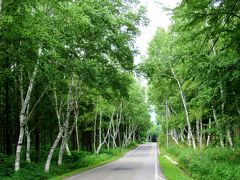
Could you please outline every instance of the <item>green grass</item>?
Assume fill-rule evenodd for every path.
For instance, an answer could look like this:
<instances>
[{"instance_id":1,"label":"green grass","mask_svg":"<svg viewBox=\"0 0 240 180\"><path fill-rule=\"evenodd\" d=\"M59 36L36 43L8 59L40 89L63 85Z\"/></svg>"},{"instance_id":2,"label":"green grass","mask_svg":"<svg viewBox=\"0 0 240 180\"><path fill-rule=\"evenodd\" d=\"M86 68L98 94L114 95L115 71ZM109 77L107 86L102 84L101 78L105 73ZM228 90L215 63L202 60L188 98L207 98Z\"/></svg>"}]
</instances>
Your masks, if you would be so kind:
<instances>
[{"instance_id":1,"label":"green grass","mask_svg":"<svg viewBox=\"0 0 240 180\"><path fill-rule=\"evenodd\" d=\"M205 148L194 150L193 148L182 145L179 146L171 144L167 150L164 145L160 146L161 152L168 155L178 161L178 166L188 174L190 174L193 179L206 180L231 180L240 179L240 149L238 148L233 149L227 148L213 147Z\"/></svg>"},{"instance_id":2,"label":"green grass","mask_svg":"<svg viewBox=\"0 0 240 180\"><path fill-rule=\"evenodd\" d=\"M159 156L160 165L166 178L168 179L166 180L190 180L193 178L191 178L184 173L179 167L172 163L166 158L162 155Z\"/></svg>"}]
</instances>

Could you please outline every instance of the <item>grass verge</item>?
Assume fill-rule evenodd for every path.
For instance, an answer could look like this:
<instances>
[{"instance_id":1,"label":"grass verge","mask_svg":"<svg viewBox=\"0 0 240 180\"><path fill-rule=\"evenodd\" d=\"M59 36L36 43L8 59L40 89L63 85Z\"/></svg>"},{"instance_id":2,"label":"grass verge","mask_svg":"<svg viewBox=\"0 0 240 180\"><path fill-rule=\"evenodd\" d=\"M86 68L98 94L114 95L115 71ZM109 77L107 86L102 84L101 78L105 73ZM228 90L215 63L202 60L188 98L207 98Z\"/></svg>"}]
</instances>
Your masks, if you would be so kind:
<instances>
[{"instance_id":1,"label":"grass verge","mask_svg":"<svg viewBox=\"0 0 240 180\"><path fill-rule=\"evenodd\" d=\"M173 164L170 160L163 156L166 155L171 158L175 161L179 162L179 159L175 155L168 152L167 149L163 148L163 146L159 146L160 152L159 159L160 165L167 180L192 180L193 178L188 175L185 171L178 166L180 165Z\"/></svg>"},{"instance_id":2,"label":"grass verge","mask_svg":"<svg viewBox=\"0 0 240 180\"><path fill-rule=\"evenodd\" d=\"M188 174L191 174L192 179L207 180L231 180L240 179L240 148L230 149L231 148L209 147L207 148L205 147L194 150L193 148L182 145L178 146L174 144L171 144L168 149L161 147L161 152L168 155L178 161L178 166ZM179 179L181 178L176 178Z\"/></svg>"},{"instance_id":3,"label":"grass verge","mask_svg":"<svg viewBox=\"0 0 240 180\"><path fill-rule=\"evenodd\" d=\"M172 163L165 157L162 155L160 155L159 158L160 165L166 178L168 179L166 180L190 180L193 178L191 178L184 173L179 167Z\"/></svg>"}]
</instances>

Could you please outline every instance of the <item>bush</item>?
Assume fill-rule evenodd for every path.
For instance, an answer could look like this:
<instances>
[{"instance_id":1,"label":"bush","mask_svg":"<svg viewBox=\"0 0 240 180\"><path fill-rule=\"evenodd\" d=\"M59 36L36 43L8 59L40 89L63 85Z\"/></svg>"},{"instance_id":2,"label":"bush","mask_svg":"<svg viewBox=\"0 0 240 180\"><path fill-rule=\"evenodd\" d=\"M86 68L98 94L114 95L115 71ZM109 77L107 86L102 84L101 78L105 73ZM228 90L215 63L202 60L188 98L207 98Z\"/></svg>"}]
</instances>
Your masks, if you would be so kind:
<instances>
[{"instance_id":1,"label":"bush","mask_svg":"<svg viewBox=\"0 0 240 180\"><path fill-rule=\"evenodd\" d=\"M7 156L1 153L0 154L0 177L6 176L10 176L13 172L14 174L14 163L15 157L13 156Z\"/></svg>"},{"instance_id":2,"label":"bush","mask_svg":"<svg viewBox=\"0 0 240 180\"><path fill-rule=\"evenodd\" d=\"M71 152L71 156L68 156L65 152L63 159L63 164L60 166L57 165L58 153L59 149L57 149L53 156L49 173L44 173L44 168L48 152L42 152L37 155L32 152L33 156L31 156L32 162L30 163L24 161L24 150L21 155L22 156L21 163L21 169L17 172L14 171L14 166L15 156L7 156L3 154L0 154L0 179L9 180L7 179L26 180L40 180L48 179L52 177L61 175L72 171L78 169L89 166L94 165L118 156L125 152L129 148L116 148L114 149L104 149L97 155L92 152L82 151L76 152L78 151ZM135 147L137 143L132 143L129 147Z\"/></svg>"}]
</instances>

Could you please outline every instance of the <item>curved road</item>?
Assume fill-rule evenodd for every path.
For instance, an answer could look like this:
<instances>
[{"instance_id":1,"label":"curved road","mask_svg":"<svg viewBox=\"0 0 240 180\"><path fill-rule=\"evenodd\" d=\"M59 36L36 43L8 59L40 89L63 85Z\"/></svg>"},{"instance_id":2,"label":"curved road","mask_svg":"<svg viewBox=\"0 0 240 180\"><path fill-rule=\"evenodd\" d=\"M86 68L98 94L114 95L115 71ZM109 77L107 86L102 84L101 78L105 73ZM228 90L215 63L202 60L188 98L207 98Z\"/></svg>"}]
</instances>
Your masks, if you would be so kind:
<instances>
[{"instance_id":1,"label":"curved road","mask_svg":"<svg viewBox=\"0 0 240 180\"><path fill-rule=\"evenodd\" d=\"M68 178L68 180L164 180L165 178L162 172L159 167L158 155L158 151L156 143L148 143L139 146L139 147L131 151L122 158L109 164L84 172Z\"/></svg>"}]
</instances>

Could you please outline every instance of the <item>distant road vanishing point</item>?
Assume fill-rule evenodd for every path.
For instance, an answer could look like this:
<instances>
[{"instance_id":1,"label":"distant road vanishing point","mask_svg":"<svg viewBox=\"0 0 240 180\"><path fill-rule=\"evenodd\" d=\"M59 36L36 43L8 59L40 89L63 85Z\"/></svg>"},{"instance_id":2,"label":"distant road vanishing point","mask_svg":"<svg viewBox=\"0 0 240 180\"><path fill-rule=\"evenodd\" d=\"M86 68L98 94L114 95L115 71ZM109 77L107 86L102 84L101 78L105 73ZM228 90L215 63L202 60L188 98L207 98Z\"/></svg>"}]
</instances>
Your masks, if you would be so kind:
<instances>
[{"instance_id":1,"label":"distant road vanishing point","mask_svg":"<svg viewBox=\"0 0 240 180\"><path fill-rule=\"evenodd\" d=\"M166 180L159 166L158 155L158 151L156 143L148 143L139 146L139 147L131 151L120 159L111 163L93 169L76 175L66 179L70 180Z\"/></svg>"}]
</instances>

